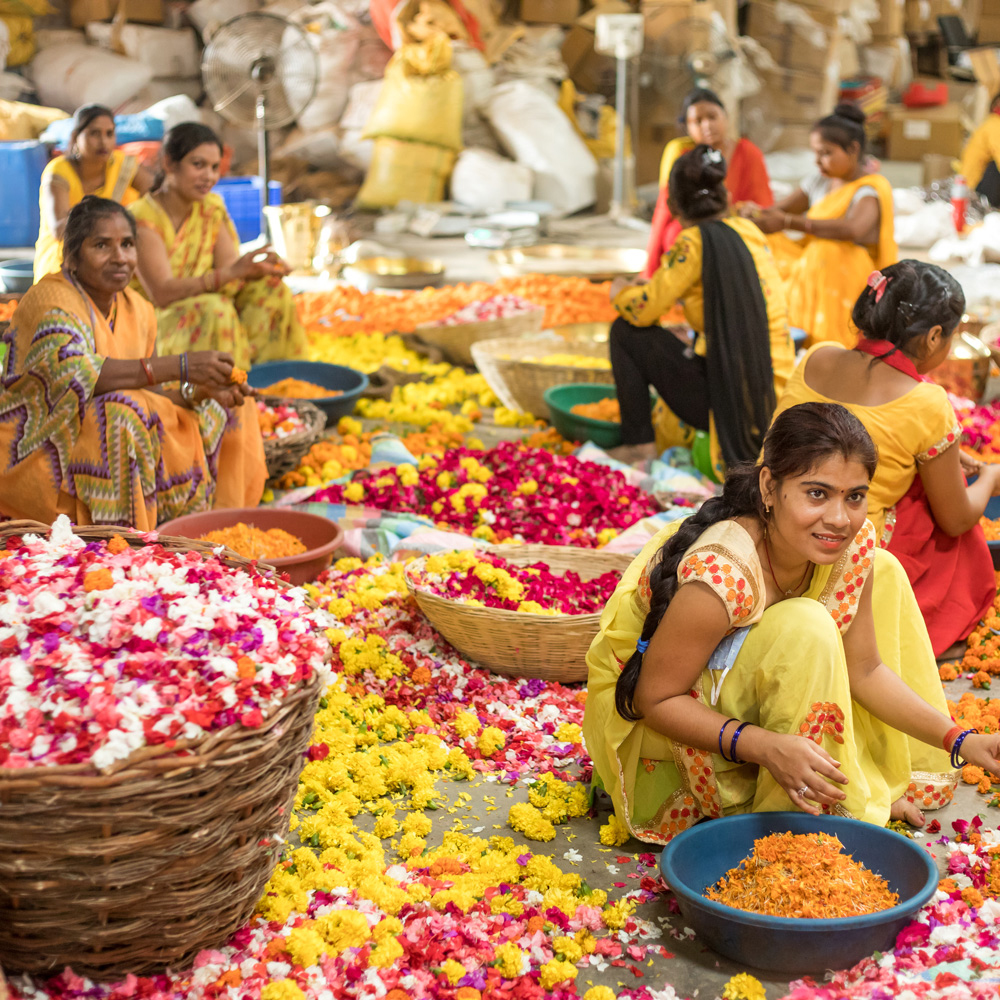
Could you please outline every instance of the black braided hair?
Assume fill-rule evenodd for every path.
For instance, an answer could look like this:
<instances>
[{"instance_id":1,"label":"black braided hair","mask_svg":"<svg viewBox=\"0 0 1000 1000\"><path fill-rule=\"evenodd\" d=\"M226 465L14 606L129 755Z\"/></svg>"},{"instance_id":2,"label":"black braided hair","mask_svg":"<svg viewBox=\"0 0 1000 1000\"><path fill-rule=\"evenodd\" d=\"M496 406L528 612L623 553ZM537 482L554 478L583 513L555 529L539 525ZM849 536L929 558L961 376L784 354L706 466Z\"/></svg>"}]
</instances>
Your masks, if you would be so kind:
<instances>
[{"instance_id":1,"label":"black braided hair","mask_svg":"<svg viewBox=\"0 0 1000 1000\"><path fill-rule=\"evenodd\" d=\"M76 259L84 241L93 231L95 225L98 220L119 215L126 219L134 239L137 233L136 222L130 212L118 202L94 195L87 195L76 205L71 210L68 216L63 238L63 258L68 264Z\"/></svg>"},{"instance_id":2,"label":"black braided hair","mask_svg":"<svg viewBox=\"0 0 1000 1000\"><path fill-rule=\"evenodd\" d=\"M716 216L727 211L729 203L728 192L725 183L727 172L727 163L718 151L708 145L698 145L679 157L671 169L668 182L669 204L674 215L693 223Z\"/></svg>"},{"instance_id":3,"label":"black braided hair","mask_svg":"<svg viewBox=\"0 0 1000 1000\"><path fill-rule=\"evenodd\" d=\"M859 160L866 152L865 114L857 105L845 102L837 105L832 113L816 122L812 130L818 132L824 140L839 146L849 152L852 145L857 143Z\"/></svg>"},{"instance_id":4,"label":"black braided hair","mask_svg":"<svg viewBox=\"0 0 1000 1000\"><path fill-rule=\"evenodd\" d=\"M708 499L695 514L687 518L664 545L650 574L651 601L639 639L647 642L651 640L678 588L678 570L684 555L709 527L724 520L750 516L765 520L764 503L759 484L760 470L766 466L778 482L801 476L831 456L839 454L846 460L857 460L864 466L870 479L877 465L877 453L874 443L860 420L840 404L810 402L791 407L777 417L765 437L762 458L756 463L744 463L728 469L721 496ZM616 683L615 704L618 714L629 722L642 719L633 704L644 655L637 649L627 661Z\"/></svg>"}]
</instances>

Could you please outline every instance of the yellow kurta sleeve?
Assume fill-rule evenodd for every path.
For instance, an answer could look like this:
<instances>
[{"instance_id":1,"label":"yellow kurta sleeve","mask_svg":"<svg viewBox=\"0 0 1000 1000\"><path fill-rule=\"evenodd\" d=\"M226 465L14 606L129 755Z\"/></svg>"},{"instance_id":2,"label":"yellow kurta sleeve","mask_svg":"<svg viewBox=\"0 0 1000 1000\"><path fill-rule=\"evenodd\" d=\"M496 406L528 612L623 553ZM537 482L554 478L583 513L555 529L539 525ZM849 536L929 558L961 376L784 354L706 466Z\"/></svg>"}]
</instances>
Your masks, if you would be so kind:
<instances>
[{"instance_id":1,"label":"yellow kurta sleeve","mask_svg":"<svg viewBox=\"0 0 1000 1000\"><path fill-rule=\"evenodd\" d=\"M991 113L986 120L973 132L963 151L961 161L961 174L965 179L970 190L974 190L981 181L986 169L991 162L1000 163L1000 115Z\"/></svg>"},{"instance_id":2,"label":"yellow kurta sleeve","mask_svg":"<svg viewBox=\"0 0 1000 1000\"><path fill-rule=\"evenodd\" d=\"M687 136L672 139L665 147L661 160L659 175L659 185L661 189L667 187L671 170L680 156L694 148L694 142Z\"/></svg>"},{"instance_id":3,"label":"yellow kurta sleeve","mask_svg":"<svg viewBox=\"0 0 1000 1000\"><path fill-rule=\"evenodd\" d=\"M920 393L922 438L918 442L915 457L918 463L929 461L943 453L961 439L961 427L945 390L939 386L928 386L926 390Z\"/></svg>"},{"instance_id":4,"label":"yellow kurta sleeve","mask_svg":"<svg viewBox=\"0 0 1000 1000\"><path fill-rule=\"evenodd\" d=\"M695 226L682 232L661 265L647 283L623 289L612 303L626 321L636 326L652 326L682 297L693 287L701 285L702 265L702 247L700 231Z\"/></svg>"}]
</instances>

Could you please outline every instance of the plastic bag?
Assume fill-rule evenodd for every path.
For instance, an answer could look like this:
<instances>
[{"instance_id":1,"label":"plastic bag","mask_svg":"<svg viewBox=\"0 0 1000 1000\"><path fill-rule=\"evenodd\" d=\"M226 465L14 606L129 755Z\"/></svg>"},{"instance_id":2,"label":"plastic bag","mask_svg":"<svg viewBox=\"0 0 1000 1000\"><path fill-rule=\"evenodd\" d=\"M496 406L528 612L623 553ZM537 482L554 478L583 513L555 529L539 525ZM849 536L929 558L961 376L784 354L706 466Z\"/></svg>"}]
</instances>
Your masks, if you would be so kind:
<instances>
[{"instance_id":1,"label":"plastic bag","mask_svg":"<svg viewBox=\"0 0 1000 1000\"><path fill-rule=\"evenodd\" d=\"M534 181L534 176L531 170L488 149L471 148L463 151L458 158L451 179L451 197L453 201L477 211L488 212L500 210L509 202L523 202L531 199Z\"/></svg>"},{"instance_id":2,"label":"plastic bag","mask_svg":"<svg viewBox=\"0 0 1000 1000\"><path fill-rule=\"evenodd\" d=\"M534 198L550 203L558 213L571 214L593 204L596 199L597 162L555 101L526 81L513 81L496 87L485 109L485 114L505 149L516 161L530 168L535 173Z\"/></svg>"},{"instance_id":3,"label":"plastic bag","mask_svg":"<svg viewBox=\"0 0 1000 1000\"><path fill-rule=\"evenodd\" d=\"M440 146L381 137L375 140L373 159L365 182L357 197L357 206L363 208L393 207L400 202L429 203L443 201L446 186L456 159L455 152Z\"/></svg>"},{"instance_id":4,"label":"plastic bag","mask_svg":"<svg viewBox=\"0 0 1000 1000\"><path fill-rule=\"evenodd\" d=\"M390 60L375 110L364 131L365 138L387 137L440 146L458 151L462 146L463 85L461 76L451 68L451 43L446 37L438 36L423 43L403 46Z\"/></svg>"}]
</instances>

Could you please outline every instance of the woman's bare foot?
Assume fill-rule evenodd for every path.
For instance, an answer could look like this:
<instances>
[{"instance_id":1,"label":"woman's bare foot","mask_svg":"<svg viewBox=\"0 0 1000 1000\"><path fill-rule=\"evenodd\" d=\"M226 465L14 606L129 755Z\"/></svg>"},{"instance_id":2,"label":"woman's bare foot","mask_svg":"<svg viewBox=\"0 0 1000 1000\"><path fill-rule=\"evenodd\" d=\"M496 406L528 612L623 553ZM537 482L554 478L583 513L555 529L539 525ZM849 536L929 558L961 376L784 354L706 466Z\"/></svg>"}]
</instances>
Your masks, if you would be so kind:
<instances>
[{"instance_id":1,"label":"woman's bare foot","mask_svg":"<svg viewBox=\"0 0 1000 1000\"><path fill-rule=\"evenodd\" d=\"M632 445L623 445L608 451L609 456L625 464L631 465L657 458L659 453L654 442L644 444Z\"/></svg>"},{"instance_id":2,"label":"woman's bare foot","mask_svg":"<svg viewBox=\"0 0 1000 1000\"><path fill-rule=\"evenodd\" d=\"M922 811L914 804L910 802L905 798L901 797L892 804L890 812L890 820L903 821L914 827L919 828L924 826L925 822L925 817Z\"/></svg>"}]
</instances>

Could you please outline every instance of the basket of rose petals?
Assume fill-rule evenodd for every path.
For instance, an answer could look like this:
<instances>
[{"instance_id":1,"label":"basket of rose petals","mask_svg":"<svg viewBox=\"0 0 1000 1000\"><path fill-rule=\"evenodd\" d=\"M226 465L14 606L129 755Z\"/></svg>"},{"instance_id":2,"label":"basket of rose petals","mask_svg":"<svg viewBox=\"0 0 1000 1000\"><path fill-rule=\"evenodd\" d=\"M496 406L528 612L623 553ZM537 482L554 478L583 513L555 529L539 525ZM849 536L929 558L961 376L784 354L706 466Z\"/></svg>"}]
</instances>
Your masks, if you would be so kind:
<instances>
[{"instance_id":1,"label":"basket of rose petals","mask_svg":"<svg viewBox=\"0 0 1000 1000\"><path fill-rule=\"evenodd\" d=\"M523 337L538 333L542 328L546 310L515 295L498 295L485 300L471 303L460 310L433 323L418 325L415 331L420 340L442 350L448 360L455 364L470 366L474 364L470 348L478 341L501 337Z\"/></svg>"},{"instance_id":2,"label":"basket of rose petals","mask_svg":"<svg viewBox=\"0 0 1000 1000\"><path fill-rule=\"evenodd\" d=\"M286 398L265 395L256 397L258 420L260 424L269 479L273 481L298 468L301 460L320 437L326 425L326 414L314 404L304 399Z\"/></svg>"},{"instance_id":3,"label":"basket of rose petals","mask_svg":"<svg viewBox=\"0 0 1000 1000\"><path fill-rule=\"evenodd\" d=\"M566 683L587 679L586 653L598 631L601 612L632 559L631 555L557 546L529 544L435 554L414 560L406 568L407 587L421 610L438 632L463 656L495 672L514 676L535 677Z\"/></svg>"},{"instance_id":4,"label":"basket of rose petals","mask_svg":"<svg viewBox=\"0 0 1000 1000\"><path fill-rule=\"evenodd\" d=\"M42 974L67 967L100 981L184 966L202 949L219 946L249 918L281 851L326 669L328 616L310 604L305 594L235 554L217 553L210 544L107 527L74 528L61 516L51 528L28 520L0 524L0 953L6 970Z\"/></svg>"}]
</instances>

